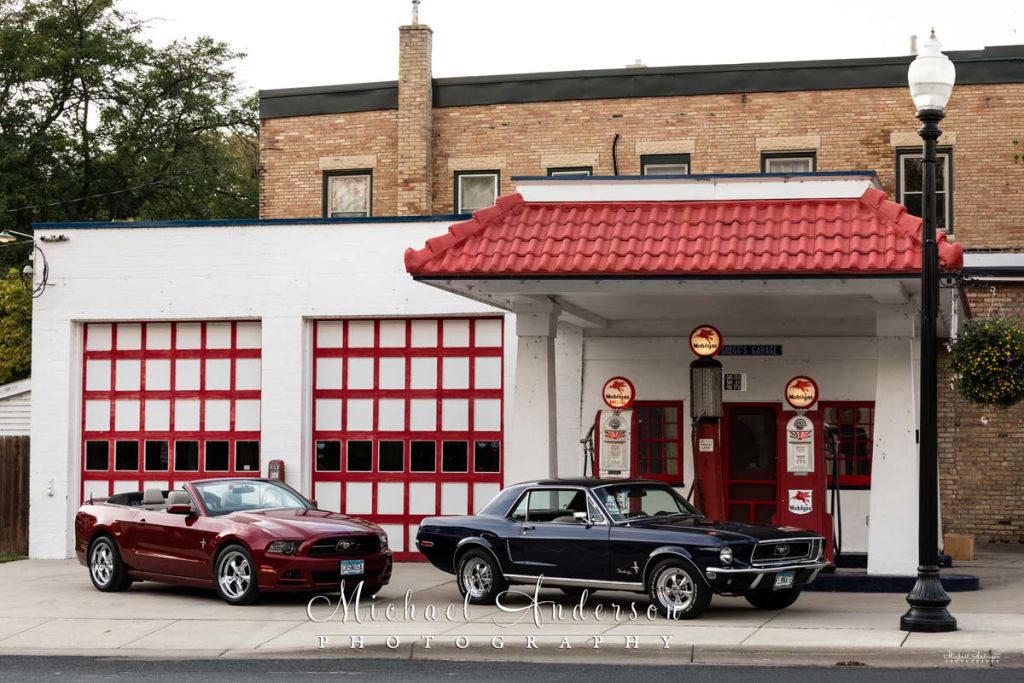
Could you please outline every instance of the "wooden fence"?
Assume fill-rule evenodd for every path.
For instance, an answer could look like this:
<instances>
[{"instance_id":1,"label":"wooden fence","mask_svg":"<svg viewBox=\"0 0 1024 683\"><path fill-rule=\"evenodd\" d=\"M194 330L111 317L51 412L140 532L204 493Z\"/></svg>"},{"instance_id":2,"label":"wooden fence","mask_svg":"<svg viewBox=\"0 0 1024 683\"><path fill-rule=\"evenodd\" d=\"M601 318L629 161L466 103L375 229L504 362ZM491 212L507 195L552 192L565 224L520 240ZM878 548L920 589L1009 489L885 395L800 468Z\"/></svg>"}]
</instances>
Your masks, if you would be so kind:
<instances>
[{"instance_id":1,"label":"wooden fence","mask_svg":"<svg viewBox=\"0 0 1024 683\"><path fill-rule=\"evenodd\" d=\"M29 464L30 438L26 436L0 436L0 552L28 555L29 499Z\"/></svg>"}]
</instances>

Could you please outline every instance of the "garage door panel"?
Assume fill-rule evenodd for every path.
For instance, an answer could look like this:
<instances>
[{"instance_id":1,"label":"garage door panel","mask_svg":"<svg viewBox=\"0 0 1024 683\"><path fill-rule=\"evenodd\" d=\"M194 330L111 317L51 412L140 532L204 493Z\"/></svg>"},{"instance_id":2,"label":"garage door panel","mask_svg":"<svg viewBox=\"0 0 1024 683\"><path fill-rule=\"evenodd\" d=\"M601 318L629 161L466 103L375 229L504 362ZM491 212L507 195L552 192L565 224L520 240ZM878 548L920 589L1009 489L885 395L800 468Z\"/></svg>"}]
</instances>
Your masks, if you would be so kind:
<instances>
[{"instance_id":1,"label":"garage door panel","mask_svg":"<svg viewBox=\"0 0 1024 683\"><path fill-rule=\"evenodd\" d=\"M258 476L260 469L260 324L256 322L188 322L85 323L82 368L82 497L174 485L209 476Z\"/></svg>"},{"instance_id":2,"label":"garage door panel","mask_svg":"<svg viewBox=\"0 0 1024 683\"><path fill-rule=\"evenodd\" d=\"M501 484L503 319L444 319L320 320L313 325L313 467L314 491L329 483L337 484L344 498L318 497L322 509L333 505L387 527L397 560L423 559L414 546L415 530L423 517L438 514L469 514L479 494L489 499ZM483 344L475 342L479 331Z\"/></svg>"}]
</instances>

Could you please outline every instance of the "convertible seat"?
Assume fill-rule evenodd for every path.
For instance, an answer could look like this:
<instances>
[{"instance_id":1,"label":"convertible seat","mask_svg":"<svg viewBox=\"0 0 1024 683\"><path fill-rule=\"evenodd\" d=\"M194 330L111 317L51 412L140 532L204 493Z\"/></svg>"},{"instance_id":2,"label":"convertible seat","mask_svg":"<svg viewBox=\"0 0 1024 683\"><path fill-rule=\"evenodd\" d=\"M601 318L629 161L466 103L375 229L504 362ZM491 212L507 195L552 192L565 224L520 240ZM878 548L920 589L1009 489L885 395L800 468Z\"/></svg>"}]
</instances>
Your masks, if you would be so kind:
<instances>
[{"instance_id":1,"label":"convertible seat","mask_svg":"<svg viewBox=\"0 0 1024 683\"><path fill-rule=\"evenodd\" d=\"M157 510L164 509L166 504L163 493L160 489L154 488L145 489L141 504L145 509L152 510Z\"/></svg>"},{"instance_id":2,"label":"convertible seat","mask_svg":"<svg viewBox=\"0 0 1024 683\"><path fill-rule=\"evenodd\" d=\"M166 504L169 506L175 504L183 504L192 505L192 500L188 493L182 490L173 490L168 493Z\"/></svg>"}]
</instances>

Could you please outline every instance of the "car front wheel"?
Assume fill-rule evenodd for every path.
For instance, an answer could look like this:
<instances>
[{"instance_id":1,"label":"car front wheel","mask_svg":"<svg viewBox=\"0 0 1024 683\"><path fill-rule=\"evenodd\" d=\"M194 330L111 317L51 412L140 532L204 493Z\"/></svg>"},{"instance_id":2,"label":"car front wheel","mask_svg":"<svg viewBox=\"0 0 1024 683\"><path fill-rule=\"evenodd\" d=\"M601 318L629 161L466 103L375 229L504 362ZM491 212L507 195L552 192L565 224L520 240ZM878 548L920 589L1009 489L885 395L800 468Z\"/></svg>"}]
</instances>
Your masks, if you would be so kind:
<instances>
[{"instance_id":1,"label":"car front wheel","mask_svg":"<svg viewBox=\"0 0 1024 683\"><path fill-rule=\"evenodd\" d=\"M249 551L240 545L234 544L225 548L218 557L215 572L215 581L218 594L227 602L234 605L244 605L254 603L259 597L253 559Z\"/></svg>"},{"instance_id":2,"label":"car front wheel","mask_svg":"<svg viewBox=\"0 0 1024 683\"><path fill-rule=\"evenodd\" d=\"M648 595L658 610L669 619L692 619L701 615L709 606L711 598L710 588L703 582L691 565L680 560L666 559L657 564L653 570L648 588Z\"/></svg>"},{"instance_id":3,"label":"car front wheel","mask_svg":"<svg viewBox=\"0 0 1024 683\"><path fill-rule=\"evenodd\" d=\"M793 590L779 591L772 593L747 595L745 598L751 605L758 609L767 610L774 610L783 609L793 604L798 598L800 594L800 589L791 589Z\"/></svg>"},{"instance_id":4,"label":"car front wheel","mask_svg":"<svg viewBox=\"0 0 1024 683\"><path fill-rule=\"evenodd\" d=\"M108 536L101 536L94 541L90 547L88 565L92 582L97 589L104 592L114 592L126 590L133 582L128 574L115 541Z\"/></svg>"},{"instance_id":5,"label":"car front wheel","mask_svg":"<svg viewBox=\"0 0 1024 683\"><path fill-rule=\"evenodd\" d=\"M487 552L480 550L470 550L464 554L458 565L457 582L460 593L472 604L493 604L499 594L505 591L508 585L494 559Z\"/></svg>"}]
</instances>

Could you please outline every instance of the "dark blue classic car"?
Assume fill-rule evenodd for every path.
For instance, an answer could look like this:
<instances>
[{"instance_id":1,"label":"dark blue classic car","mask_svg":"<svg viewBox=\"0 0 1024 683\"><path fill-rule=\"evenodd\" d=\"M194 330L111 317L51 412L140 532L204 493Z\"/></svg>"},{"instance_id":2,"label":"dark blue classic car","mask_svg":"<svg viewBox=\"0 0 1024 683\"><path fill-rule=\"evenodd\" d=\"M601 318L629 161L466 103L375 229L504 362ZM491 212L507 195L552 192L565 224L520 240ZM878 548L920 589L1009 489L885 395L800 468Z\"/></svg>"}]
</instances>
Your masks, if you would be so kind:
<instances>
[{"instance_id":1,"label":"dark blue classic car","mask_svg":"<svg viewBox=\"0 0 1024 683\"><path fill-rule=\"evenodd\" d=\"M664 615L680 619L695 618L708 608L712 593L741 596L758 609L782 609L792 604L823 567L824 537L804 530L707 520L667 484L644 480L557 479L518 484L504 489L475 516L424 518L417 534L417 546L436 567L456 575L460 591L472 604L490 603L511 584L533 584L542 576L542 585L556 586L573 596L601 589L645 593Z\"/></svg>"}]
</instances>

